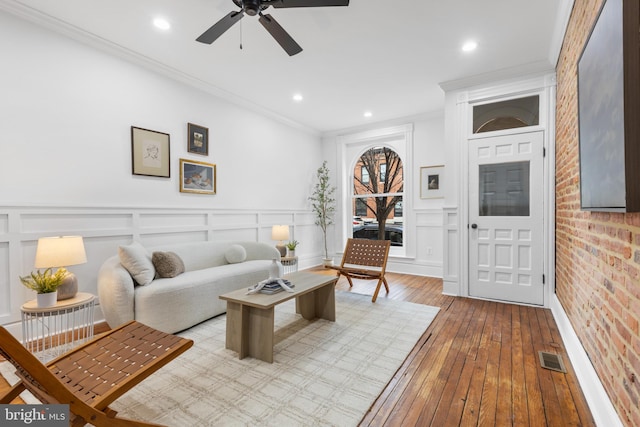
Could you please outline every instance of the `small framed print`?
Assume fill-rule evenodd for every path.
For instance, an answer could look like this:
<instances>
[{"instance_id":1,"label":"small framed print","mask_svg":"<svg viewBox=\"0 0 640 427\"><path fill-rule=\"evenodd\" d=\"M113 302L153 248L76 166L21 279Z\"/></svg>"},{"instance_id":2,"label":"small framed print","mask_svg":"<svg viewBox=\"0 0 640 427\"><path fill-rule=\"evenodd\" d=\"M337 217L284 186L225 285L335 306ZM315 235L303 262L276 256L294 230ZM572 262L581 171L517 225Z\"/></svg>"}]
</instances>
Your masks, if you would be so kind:
<instances>
[{"instance_id":1,"label":"small framed print","mask_svg":"<svg viewBox=\"0 0 640 427\"><path fill-rule=\"evenodd\" d=\"M197 125L188 122L188 152L201 155L208 155L209 140L208 137L208 128Z\"/></svg>"},{"instance_id":2,"label":"small framed print","mask_svg":"<svg viewBox=\"0 0 640 427\"><path fill-rule=\"evenodd\" d=\"M180 192L189 193L208 194L212 195L216 194L216 165L203 162L184 159L180 159Z\"/></svg>"},{"instance_id":3,"label":"small framed print","mask_svg":"<svg viewBox=\"0 0 640 427\"><path fill-rule=\"evenodd\" d=\"M420 167L420 197L423 199L440 198L444 197L442 183L443 185L442 178L444 167L443 165Z\"/></svg>"},{"instance_id":4,"label":"small framed print","mask_svg":"<svg viewBox=\"0 0 640 427\"><path fill-rule=\"evenodd\" d=\"M141 175L170 178L170 136L169 134L131 126L132 155L132 173L135 175Z\"/></svg>"}]
</instances>

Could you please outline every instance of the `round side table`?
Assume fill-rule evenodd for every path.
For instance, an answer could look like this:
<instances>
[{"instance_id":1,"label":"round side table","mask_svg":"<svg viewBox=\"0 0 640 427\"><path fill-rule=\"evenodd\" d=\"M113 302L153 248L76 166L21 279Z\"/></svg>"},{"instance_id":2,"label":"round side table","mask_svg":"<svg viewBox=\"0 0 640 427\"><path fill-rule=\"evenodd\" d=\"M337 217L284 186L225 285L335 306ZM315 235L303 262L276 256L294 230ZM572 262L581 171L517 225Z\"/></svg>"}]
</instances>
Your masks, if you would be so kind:
<instances>
[{"instance_id":1,"label":"round side table","mask_svg":"<svg viewBox=\"0 0 640 427\"><path fill-rule=\"evenodd\" d=\"M299 257L296 256L292 257L282 257L281 259L281 263L283 266L284 274L286 274L298 271L298 258Z\"/></svg>"},{"instance_id":2,"label":"round side table","mask_svg":"<svg viewBox=\"0 0 640 427\"><path fill-rule=\"evenodd\" d=\"M38 307L35 299L22 304L21 311L23 345L43 362L50 360L94 337L94 312L96 296L88 293L78 293L75 297L57 302L55 306L44 308Z\"/></svg>"}]
</instances>

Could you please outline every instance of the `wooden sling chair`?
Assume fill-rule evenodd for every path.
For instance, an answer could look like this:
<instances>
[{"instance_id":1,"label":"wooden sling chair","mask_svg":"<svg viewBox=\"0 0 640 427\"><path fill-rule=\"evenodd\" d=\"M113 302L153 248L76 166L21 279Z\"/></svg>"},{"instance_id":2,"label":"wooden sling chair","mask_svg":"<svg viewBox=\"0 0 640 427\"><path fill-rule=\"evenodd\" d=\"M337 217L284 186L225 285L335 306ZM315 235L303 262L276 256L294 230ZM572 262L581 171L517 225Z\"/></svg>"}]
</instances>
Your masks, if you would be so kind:
<instances>
[{"instance_id":1,"label":"wooden sling chair","mask_svg":"<svg viewBox=\"0 0 640 427\"><path fill-rule=\"evenodd\" d=\"M385 276L386 266L390 248L390 240L379 240L359 239L349 238L347 242L340 266L332 266L328 267L338 271L338 276L343 275L346 277L351 288L353 285L352 278L371 280L378 280L374 294L372 298L372 302L376 301L381 285L384 284L387 294L390 290Z\"/></svg>"},{"instance_id":2,"label":"wooden sling chair","mask_svg":"<svg viewBox=\"0 0 640 427\"><path fill-rule=\"evenodd\" d=\"M192 340L161 332L135 321L131 321L76 348L47 363L43 364L3 327L0 327L0 355L16 367L16 373L20 379L0 400L0 404L10 404L23 390L28 390L43 404L69 404L71 426L82 426L88 423L99 427L136 426L160 426L156 424L116 417L117 412L107 406L123 394L192 346Z\"/></svg>"}]
</instances>

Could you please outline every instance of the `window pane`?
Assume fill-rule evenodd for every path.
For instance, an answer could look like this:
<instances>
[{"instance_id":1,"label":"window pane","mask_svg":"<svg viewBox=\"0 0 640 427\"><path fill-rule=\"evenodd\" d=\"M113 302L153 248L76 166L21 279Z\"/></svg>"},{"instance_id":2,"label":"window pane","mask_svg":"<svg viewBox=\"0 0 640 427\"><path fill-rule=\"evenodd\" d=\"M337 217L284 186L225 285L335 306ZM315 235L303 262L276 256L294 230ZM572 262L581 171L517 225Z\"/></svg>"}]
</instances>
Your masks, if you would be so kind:
<instances>
[{"instance_id":1,"label":"window pane","mask_svg":"<svg viewBox=\"0 0 640 427\"><path fill-rule=\"evenodd\" d=\"M361 180L363 184L368 184L369 182L369 173L365 166L361 167Z\"/></svg>"},{"instance_id":2,"label":"window pane","mask_svg":"<svg viewBox=\"0 0 640 427\"><path fill-rule=\"evenodd\" d=\"M399 217L399 219L401 219L403 215L402 201L400 201L396 203L394 210L394 214L395 220L393 221L397 222Z\"/></svg>"},{"instance_id":3,"label":"window pane","mask_svg":"<svg viewBox=\"0 0 640 427\"><path fill-rule=\"evenodd\" d=\"M539 125L539 95L522 98L480 105L473 106L473 133L478 133L530 126Z\"/></svg>"},{"instance_id":4,"label":"window pane","mask_svg":"<svg viewBox=\"0 0 640 427\"><path fill-rule=\"evenodd\" d=\"M367 205L365 201L361 199L356 199L355 202L355 209L354 216L357 216L362 218L367 216Z\"/></svg>"},{"instance_id":5,"label":"window pane","mask_svg":"<svg viewBox=\"0 0 640 427\"><path fill-rule=\"evenodd\" d=\"M384 236L383 240L390 240L392 246L403 246L403 229L402 206L402 197L386 196L388 197L370 197L362 199L356 199L353 226L353 237L367 239L379 239L380 231L380 223L371 210L367 209L367 215L358 215L357 205L363 206L367 204L375 211L377 210L389 212L382 222L384 226Z\"/></svg>"},{"instance_id":6,"label":"window pane","mask_svg":"<svg viewBox=\"0 0 640 427\"><path fill-rule=\"evenodd\" d=\"M529 176L529 161L509 163L479 165L479 216L529 216L530 207Z\"/></svg>"},{"instance_id":7,"label":"window pane","mask_svg":"<svg viewBox=\"0 0 640 427\"><path fill-rule=\"evenodd\" d=\"M353 236L357 238L374 239L382 238L391 241L393 246L403 246L403 218L402 195L404 187L402 158L393 150L383 146L369 149L360 156L353 170L353 201L352 206L353 212L352 225Z\"/></svg>"}]
</instances>

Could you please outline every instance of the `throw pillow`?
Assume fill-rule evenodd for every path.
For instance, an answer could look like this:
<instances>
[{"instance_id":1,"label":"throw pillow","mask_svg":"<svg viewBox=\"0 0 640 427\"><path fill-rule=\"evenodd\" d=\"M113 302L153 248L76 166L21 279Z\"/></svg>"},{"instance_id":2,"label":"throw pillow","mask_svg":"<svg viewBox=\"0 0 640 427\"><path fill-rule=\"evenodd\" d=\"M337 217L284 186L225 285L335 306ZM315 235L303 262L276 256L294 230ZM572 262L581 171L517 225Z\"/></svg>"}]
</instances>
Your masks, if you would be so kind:
<instances>
[{"instance_id":1,"label":"throw pillow","mask_svg":"<svg viewBox=\"0 0 640 427\"><path fill-rule=\"evenodd\" d=\"M132 244L125 246L119 246L118 252L121 263L139 285L146 285L152 282L155 276L155 269L147 251L139 242L133 242Z\"/></svg>"},{"instance_id":2,"label":"throw pillow","mask_svg":"<svg viewBox=\"0 0 640 427\"><path fill-rule=\"evenodd\" d=\"M231 264L244 262L247 256L245 248L242 245L234 244L229 247L225 253L225 258L227 262Z\"/></svg>"},{"instance_id":3,"label":"throw pillow","mask_svg":"<svg viewBox=\"0 0 640 427\"><path fill-rule=\"evenodd\" d=\"M152 253L152 262L159 277L164 278L172 278L185 272L185 267L181 258L173 252L161 252L157 251Z\"/></svg>"}]
</instances>

